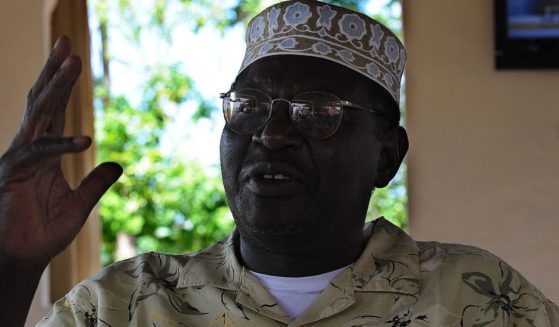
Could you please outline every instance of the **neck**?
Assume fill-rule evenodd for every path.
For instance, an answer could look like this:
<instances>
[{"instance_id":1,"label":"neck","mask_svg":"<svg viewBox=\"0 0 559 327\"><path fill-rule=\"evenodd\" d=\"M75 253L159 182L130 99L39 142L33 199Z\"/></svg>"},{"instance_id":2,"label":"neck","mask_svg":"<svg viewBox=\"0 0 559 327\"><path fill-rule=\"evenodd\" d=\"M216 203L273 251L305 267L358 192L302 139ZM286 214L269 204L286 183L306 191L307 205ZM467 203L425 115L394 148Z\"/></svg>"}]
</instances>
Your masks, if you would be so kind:
<instances>
[{"instance_id":1,"label":"neck","mask_svg":"<svg viewBox=\"0 0 559 327\"><path fill-rule=\"evenodd\" d=\"M303 237L299 236L295 237L286 236L252 235L241 231L240 244L240 256L245 266L249 269L256 272L269 275L289 277L299 277L315 275L335 270L353 263L360 255L365 245L363 239L361 226L352 236L341 239L335 235L315 235Z\"/></svg>"}]
</instances>

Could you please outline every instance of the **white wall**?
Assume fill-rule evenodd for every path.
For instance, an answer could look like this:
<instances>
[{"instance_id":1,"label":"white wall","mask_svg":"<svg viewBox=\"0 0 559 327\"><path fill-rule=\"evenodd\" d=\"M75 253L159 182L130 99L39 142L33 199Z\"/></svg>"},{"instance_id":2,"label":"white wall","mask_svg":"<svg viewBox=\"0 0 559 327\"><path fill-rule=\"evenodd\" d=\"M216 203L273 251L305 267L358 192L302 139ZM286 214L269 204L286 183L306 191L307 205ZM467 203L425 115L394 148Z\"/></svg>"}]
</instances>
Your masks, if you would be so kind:
<instances>
[{"instance_id":1,"label":"white wall","mask_svg":"<svg viewBox=\"0 0 559 327\"><path fill-rule=\"evenodd\" d=\"M416 239L472 244L489 250L503 258L524 275L554 301L559 301L559 255L559 70L531 71L495 71L493 60L493 0L406 0L404 4L405 39L409 55L407 70L407 94L408 126L411 142L411 152L409 156L409 190L411 233Z\"/></svg>"}]
</instances>

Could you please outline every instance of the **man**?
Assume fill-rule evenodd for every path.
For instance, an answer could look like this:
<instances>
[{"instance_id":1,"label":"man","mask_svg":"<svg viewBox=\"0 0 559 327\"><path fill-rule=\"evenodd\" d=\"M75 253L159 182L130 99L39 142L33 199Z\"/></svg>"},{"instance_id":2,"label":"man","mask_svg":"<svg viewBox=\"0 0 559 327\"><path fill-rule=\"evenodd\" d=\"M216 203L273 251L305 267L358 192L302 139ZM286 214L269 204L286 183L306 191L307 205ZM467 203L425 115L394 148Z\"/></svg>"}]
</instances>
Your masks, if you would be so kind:
<instances>
[{"instance_id":1,"label":"man","mask_svg":"<svg viewBox=\"0 0 559 327\"><path fill-rule=\"evenodd\" d=\"M465 246L416 241L382 218L366 225L363 223L372 189L386 186L396 172L409 148L405 130L398 126L399 85L406 55L402 45L388 29L370 18L343 8L309 0L282 2L263 11L252 20L247 31L247 51L239 73L230 90L222 95L225 121L221 142L221 158L224 187L237 227L229 238L195 254L172 256L152 252L113 265L76 286L67 296L59 301L39 325L118 326L127 325L154 326L462 326L558 326L559 310L509 265L484 250ZM6 300L1 316L10 326L22 323L39 277L47 262L70 242L95 202L122 171L116 164L101 164L74 192L66 186L59 168L60 154L85 150L91 141L85 137L62 139L63 111L71 86L79 74L79 61L70 55L69 41L62 38L30 94L25 118L12 146L0 161L0 277Z\"/></svg>"}]
</instances>

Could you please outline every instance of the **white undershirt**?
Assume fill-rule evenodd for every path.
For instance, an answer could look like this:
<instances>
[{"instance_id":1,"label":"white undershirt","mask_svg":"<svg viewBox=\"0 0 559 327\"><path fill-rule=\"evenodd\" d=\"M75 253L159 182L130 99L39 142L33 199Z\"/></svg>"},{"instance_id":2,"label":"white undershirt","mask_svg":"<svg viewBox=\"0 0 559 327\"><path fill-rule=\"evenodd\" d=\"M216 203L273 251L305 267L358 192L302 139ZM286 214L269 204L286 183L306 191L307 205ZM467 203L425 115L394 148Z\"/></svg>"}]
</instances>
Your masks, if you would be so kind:
<instances>
[{"instance_id":1,"label":"white undershirt","mask_svg":"<svg viewBox=\"0 0 559 327\"><path fill-rule=\"evenodd\" d=\"M316 299L335 277L348 267L347 266L336 270L318 275L301 277L283 277L267 275L251 271L262 283L265 287L276 300L285 313L289 315L291 319L294 319L304 312Z\"/></svg>"}]
</instances>

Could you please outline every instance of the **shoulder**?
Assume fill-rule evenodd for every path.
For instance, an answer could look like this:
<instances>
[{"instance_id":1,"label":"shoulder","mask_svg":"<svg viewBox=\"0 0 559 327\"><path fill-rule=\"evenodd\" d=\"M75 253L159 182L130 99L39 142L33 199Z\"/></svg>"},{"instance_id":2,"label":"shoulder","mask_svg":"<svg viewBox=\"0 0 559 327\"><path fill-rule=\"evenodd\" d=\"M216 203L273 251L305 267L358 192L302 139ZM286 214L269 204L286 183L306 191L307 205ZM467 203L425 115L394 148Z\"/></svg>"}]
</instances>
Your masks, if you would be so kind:
<instances>
[{"instance_id":1,"label":"shoulder","mask_svg":"<svg viewBox=\"0 0 559 327\"><path fill-rule=\"evenodd\" d=\"M150 291L156 290L162 284L168 287L174 287L178 281L184 266L193 255L172 255L150 252L125 260L117 262L106 267L96 274L80 282L62 298L55 303L50 313L41 321L40 326L83 325L88 326L89 322L95 321L102 315L104 319L120 322L128 322L128 315L131 299L148 295Z\"/></svg>"},{"instance_id":2,"label":"shoulder","mask_svg":"<svg viewBox=\"0 0 559 327\"><path fill-rule=\"evenodd\" d=\"M553 326L558 322L558 307L550 301L520 273L499 257L488 251L474 246L434 242L417 242L418 247L420 278L422 293L426 296L440 298L447 302L452 302L460 311L455 313L460 314L463 324L483 321L489 323L498 317L520 323L520 325Z\"/></svg>"},{"instance_id":3,"label":"shoulder","mask_svg":"<svg viewBox=\"0 0 559 327\"><path fill-rule=\"evenodd\" d=\"M436 276L437 280L441 278L448 279L458 282L460 286L469 288L478 293L483 294L493 293L498 294L507 290L517 290L521 288L530 288L535 295L542 297L540 292L527 281L521 274L502 259L488 251L474 246L458 244L431 242L417 242L419 259L419 270L423 278L429 279Z\"/></svg>"},{"instance_id":4,"label":"shoulder","mask_svg":"<svg viewBox=\"0 0 559 327\"><path fill-rule=\"evenodd\" d=\"M78 284L68 295L71 298L87 296L96 301L100 298L105 300L112 299L117 302L124 299L127 304L132 292L137 288L139 284L151 279L156 279L170 286L176 285L184 267L194 254L174 255L152 252L148 252L126 260L119 261L108 266L96 274Z\"/></svg>"},{"instance_id":5,"label":"shoulder","mask_svg":"<svg viewBox=\"0 0 559 327\"><path fill-rule=\"evenodd\" d=\"M449 265L458 270L467 268L472 268L472 265L477 268L486 268L493 267L503 260L486 250L470 245L434 242L435 241L425 242L417 241L419 259L420 271L432 271L441 268L448 268Z\"/></svg>"}]
</instances>

